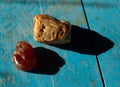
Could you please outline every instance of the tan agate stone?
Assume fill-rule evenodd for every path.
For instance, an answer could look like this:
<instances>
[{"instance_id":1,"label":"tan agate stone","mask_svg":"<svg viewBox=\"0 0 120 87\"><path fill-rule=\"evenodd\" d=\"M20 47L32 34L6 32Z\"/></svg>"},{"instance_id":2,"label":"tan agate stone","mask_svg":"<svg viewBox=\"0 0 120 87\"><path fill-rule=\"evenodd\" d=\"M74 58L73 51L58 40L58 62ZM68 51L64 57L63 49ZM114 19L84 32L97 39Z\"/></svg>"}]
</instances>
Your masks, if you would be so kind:
<instances>
[{"instance_id":1,"label":"tan agate stone","mask_svg":"<svg viewBox=\"0 0 120 87\"><path fill-rule=\"evenodd\" d=\"M33 28L34 38L37 42L42 42L48 44L54 45L58 44L62 44L69 43L71 40L71 26L69 22L62 20L60 21L56 19L51 16L43 14L38 14L40 15L36 15L33 20L34 20L34 24Z\"/></svg>"}]
</instances>

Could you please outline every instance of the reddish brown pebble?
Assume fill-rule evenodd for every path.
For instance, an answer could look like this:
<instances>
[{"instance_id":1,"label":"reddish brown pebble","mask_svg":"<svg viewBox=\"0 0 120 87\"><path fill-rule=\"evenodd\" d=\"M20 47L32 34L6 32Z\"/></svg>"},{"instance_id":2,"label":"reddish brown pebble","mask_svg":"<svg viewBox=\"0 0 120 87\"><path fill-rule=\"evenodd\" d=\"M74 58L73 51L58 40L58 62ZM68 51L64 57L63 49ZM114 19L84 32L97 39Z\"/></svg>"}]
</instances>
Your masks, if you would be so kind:
<instances>
[{"instance_id":1,"label":"reddish brown pebble","mask_svg":"<svg viewBox=\"0 0 120 87\"><path fill-rule=\"evenodd\" d=\"M28 43L24 41L19 41L16 46L15 52L13 53L12 60L17 68L20 70L28 71L35 67L36 67L36 59L34 51L31 45Z\"/></svg>"}]
</instances>

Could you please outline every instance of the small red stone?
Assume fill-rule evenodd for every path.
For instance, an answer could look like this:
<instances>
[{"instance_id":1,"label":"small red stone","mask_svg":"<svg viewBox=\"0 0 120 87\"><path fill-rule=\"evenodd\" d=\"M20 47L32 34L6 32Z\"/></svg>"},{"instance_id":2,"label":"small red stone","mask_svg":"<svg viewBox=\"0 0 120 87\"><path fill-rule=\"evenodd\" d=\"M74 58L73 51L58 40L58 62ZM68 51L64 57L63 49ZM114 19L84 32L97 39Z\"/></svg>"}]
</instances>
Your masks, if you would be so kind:
<instances>
[{"instance_id":1,"label":"small red stone","mask_svg":"<svg viewBox=\"0 0 120 87\"><path fill-rule=\"evenodd\" d=\"M13 53L12 60L17 68L20 70L28 71L35 67L36 67L36 57L33 49L31 45L28 43L24 41L19 41L16 46L15 52Z\"/></svg>"}]
</instances>

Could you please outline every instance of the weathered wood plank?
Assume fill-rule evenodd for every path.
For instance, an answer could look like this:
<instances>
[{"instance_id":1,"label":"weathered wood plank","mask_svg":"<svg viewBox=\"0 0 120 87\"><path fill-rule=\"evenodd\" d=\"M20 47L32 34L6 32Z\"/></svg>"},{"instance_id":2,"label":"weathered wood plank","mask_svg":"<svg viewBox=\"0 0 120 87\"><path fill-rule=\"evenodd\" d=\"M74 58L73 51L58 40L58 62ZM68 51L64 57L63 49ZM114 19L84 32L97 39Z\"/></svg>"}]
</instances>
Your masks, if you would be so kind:
<instances>
[{"instance_id":1,"label":"weathered wood plank","mask_svg":"<svg viewBox=\"0 0 120 87\"><path fill-rule=\"evenodd\" d=\"M99 60L102 71L103 76L106 87L120 87L120 73L119 75L120 69L120 40L119 42L120 38L120 19L119 21L120 15L120 1L118 0L108 0L110 1L104 0L84 0L84 3L88 19L90 26L91 29L96 31L103 35L104 36L108 38L112 41L113 41L114 45L113 48L104 53L100 55L98 55ZM104 44L106 44L105 42Z\"/></svg>"},{"instance_id":2,"label":"weathered wood plank","mask_svg":"<svg viewBox=\"0 0 120 87\"><path fill-rule=\"evenodd\" d=\"M45 44L35 42L33 38L32 29L32 24L33 17L37 14L42 13L51 15L59 19L62 19L70 21L73 25L77 25L82 27L87 28L86 22L80 1L81 0L59 0L61 1L53 0L46 0L36 1L38 0L32 1L24 1L14 0L16 1L2 2L1 0L0 11L0 39L1 37L0 44L0 57L1 55L0 62L0 67L1 65L0 72L0 86L5 87L34 87L86 87L102 87L102 84L95 56L91 55L87 55L90 54L89 51L81 49L78 45L77 45L80 51L75 51L77 50L73 47L71 48L73 49L62 49L58 47L45 45ZM31 73L20 71L16 69L11 61L12 54L15 48L15 46L18 41L19 40L24 40L30 43L35 47L43 47L51 50L57 53L65 60L65 65L63 65L57 73L53 75ZM77 35L80 33L82 34L83 38L82 37L80 41L77 42L83 41L84 37L87 37L86 40L88 40L88 32L86 29L81 29L80 31L83 31L83 35L81 32L78 32ZM78 43L74 43L72 46L75 46ZM84 46L87 44L83 42L82 44L86 44ZM87 43L89 48L89 43ZM85 33L86 36L84 36Z\"/></svg>"}]
</instances>

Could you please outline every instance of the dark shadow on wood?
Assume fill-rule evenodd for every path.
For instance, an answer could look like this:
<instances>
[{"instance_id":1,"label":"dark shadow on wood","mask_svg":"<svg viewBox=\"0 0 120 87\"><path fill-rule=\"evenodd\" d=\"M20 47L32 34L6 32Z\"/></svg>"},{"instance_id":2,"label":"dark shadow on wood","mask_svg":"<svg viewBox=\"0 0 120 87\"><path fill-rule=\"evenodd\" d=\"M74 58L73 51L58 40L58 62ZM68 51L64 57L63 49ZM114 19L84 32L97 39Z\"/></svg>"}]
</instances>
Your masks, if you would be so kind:
<instances>
[{"instance_id":1,"label":"dark shadow on wood","mask_svg":"<svg viewBox=\"0 0 120 87\"><path fill-rule=\"evenodd\" d=\"M33 69L31 71L27 71L31 73L42 74L53 75L57 73L60 69L60 67L61 67L65 64L65 60L62 58L56 53L48 49L46 49L41 47L38 47L34 48L34 50L36 55L37 61L37 66Z\"/></svg>"},{"instance_id":2,"label":"dark shadow on wood","mask_svg":"<svg viewBox=\"0 0 120 87\"><path fill-rule=\"evenodd\" d=\"M71 43L63 45L56 45L56 47L63 49L70 50L81 53L82 54L97 55L98 55L105 52L114 46L114 43L112 41L96 32L88 29L83 28L73 25L72 26L72 32L71 30L72 34L71 39Z\"/></svg>"}]
</instances>

